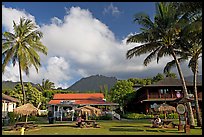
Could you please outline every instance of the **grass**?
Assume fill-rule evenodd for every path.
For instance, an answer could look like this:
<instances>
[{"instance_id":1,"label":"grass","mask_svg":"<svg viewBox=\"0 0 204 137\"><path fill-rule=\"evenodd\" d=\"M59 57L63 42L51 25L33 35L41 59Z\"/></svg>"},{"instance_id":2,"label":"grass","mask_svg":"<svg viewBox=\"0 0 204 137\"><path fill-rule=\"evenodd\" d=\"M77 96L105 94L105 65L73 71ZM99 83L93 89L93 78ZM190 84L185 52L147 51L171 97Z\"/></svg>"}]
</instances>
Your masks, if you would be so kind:
<instances>
[{"instance_id":1,"label":"grass","mask_svg":"<svg viewBox=\"0 0 204 137\"><path fill-rule=\"evenodd\" d=\"M27 131L25 131L25 135L185 135L187 134L183 132L185 131L178 131L177 128L151 128L151 122L148 120L139 120L123 121L119 121L115 120L113 121L109 120L99 121L98 119L97 123L99 124L100 128L78 128L75 126L75 122L57 122L54 124L47 124L48 122L46 121L39 123L37 128ZM190 135L202 135L202 129L200 128L190 129ZM5 135L19 135L21 131L6 131L2 130L2 134Z\"/></svg>"}]
</instances>

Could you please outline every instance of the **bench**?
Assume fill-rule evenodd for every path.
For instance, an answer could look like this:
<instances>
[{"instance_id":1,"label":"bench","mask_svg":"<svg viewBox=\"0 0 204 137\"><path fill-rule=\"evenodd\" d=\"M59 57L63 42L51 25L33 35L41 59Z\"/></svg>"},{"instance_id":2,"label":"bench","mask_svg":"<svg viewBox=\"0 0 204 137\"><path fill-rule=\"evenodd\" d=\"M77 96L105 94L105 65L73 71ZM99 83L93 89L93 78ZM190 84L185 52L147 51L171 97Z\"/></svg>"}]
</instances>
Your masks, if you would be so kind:
<instances>
[{"instance_id":1,"label":"bench","mask_svg":"<svg viewBox=\"0 0 204 137\"><path fill-rule=\"evenodd\" d=\"M172 127L174 128L180 124L173 123L172 121Z\"/></svg>"},{"instance_id":2,"label":"bench","mask_svg":"<svg viewBox=\"0 0 204 137\"><path fill-rule=\"evenodd\" d=\"M98 126L98 122L97 124L95 120L85 120L79 123L77 122L76 124L77 126L82 128L82 127L86 126L84 127L92 127L97 128Z\"/></svg>"},{"instance_id":3,"label":"bench","mask_svg":"<svg viewBox=\"0 0 204 137\"><path fill-rule=\"evenodd\" d=\"M34 122L18 122L14 124L13 129L18 130L22 128L23 127L25 127L25 130L29 130L27 129L37 127L36 123L35 125Z\"/></svg>"}]
</instances>

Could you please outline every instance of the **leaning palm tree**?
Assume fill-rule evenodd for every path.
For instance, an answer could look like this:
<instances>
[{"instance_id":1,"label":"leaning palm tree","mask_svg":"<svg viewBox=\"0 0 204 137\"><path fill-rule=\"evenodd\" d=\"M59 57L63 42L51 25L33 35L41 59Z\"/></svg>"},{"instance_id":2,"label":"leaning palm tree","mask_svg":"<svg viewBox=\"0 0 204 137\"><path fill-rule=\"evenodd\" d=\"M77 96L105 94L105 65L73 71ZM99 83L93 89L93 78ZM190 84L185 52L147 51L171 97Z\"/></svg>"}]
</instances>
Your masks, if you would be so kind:
<instances>
[{"instance_id":1,"label":"leaning palm tree","mask_svg":"<svg viewBox=\"0 0 204 137\"><path fill-rule=\"evenodd\" d=\"M27 103L26 102L26 97L23 84L22 75L22 71L24 71L28 76L29 74L29 67L34 66L38 73L38 69L41 65L40 60L40 58L37 52L41 52L47 55L47 48L42 44L40 40L43 36L41 32L37 30L36 31L37 27L32 21L32 20L21 18L20 19L20 23L17 25L13 20L13 25L14 33L9 32L5 32L3 33L2 44L2 55L3 59L2 66L2 73L4 73L6 65L10 63L10 62L15 66L17 61L19 63L19 67L20 81L22 86L23 100L23 104Z\"/></svg>"},{"instance_id":2,"label":"leaning palm tree","mask_svg":"<svg viewBox=\"0 0 204 137\"><path fill-rule=\"evenodd\" d=\"M176 42L180 37L179 36L180 33L183 28L184 27L189 24L189 19L185 16L180 16L171 3L166 2L166 3L162 2L156 4L156 14L154 18L154 23L147 14L140 14L136 15L134 21L141 25L142 26L141 31L143 32L131 36L127 39L127 43L133 43L135 42L142 43L140 46L132 48L133 49L128 50L126 55L128 59L132 58L134 56L139 56L143 54L150 53L145 59L144 61L144 65L147 66L152 60L156 58L158 63L160 58L164 57L165 56L172 56L176 63L177 69L182 82L182 85L184 93L184 97L187 97L188 93L187 90L186 85L182 71L177 57L180 50L180 45L177 45ZM188 112L190 113L190 118L189 116L191 126L195 126L193 114L191 104L187 103Z\"/></svg>"}]
</instances>

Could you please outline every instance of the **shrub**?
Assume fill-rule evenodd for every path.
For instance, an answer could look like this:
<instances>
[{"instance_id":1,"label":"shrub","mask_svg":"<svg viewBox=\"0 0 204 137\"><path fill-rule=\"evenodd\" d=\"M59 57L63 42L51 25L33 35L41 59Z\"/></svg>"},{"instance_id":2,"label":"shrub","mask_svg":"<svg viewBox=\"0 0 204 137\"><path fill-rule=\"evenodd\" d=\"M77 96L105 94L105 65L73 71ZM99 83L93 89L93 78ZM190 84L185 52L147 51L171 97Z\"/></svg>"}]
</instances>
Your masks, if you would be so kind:
<instances>
[{"instance_id":1,"label":"shrub","mask_svg":"<svg viewBox=\"0 0 204 137\"><path fill-rule=\"evenodd\" d=\"M176 113L170 113L172 114L167 114L167 118L170 119L178 119L178 114Z\"/></svg>"},{"instance_id":2,"label":"shrub","mask_svg":"<svg viewBox=\"0 0 204 137\"><path fill-rule=\"evenodd\" d=\"M104 115L97 117L98 120L111 120L112 119L112 115L111 114L108 114Z\"/></svg>"},{"instance_id":3,"label":"shrub","mask_svg":"<svg viewBox=\"0 0 204 137\"><path fill-rule=\"evenodd\" d=\"M146 115L147 114L132 113L128 113L126 114L121 116L128 119L145 119L154 118L154 116L150 114Z\"/></svg>"},{"instance_id":4,"label":"shrub","mask_svg":"<svg viewBox=\"0 0 204 137\"><path fill-rule=\"evenodd\" d=\"M153 114L149 114L145 115L147 114L132 113L128 113L124 115L121 116L128 119L150 119L154 118L154 115ZM171 114L166 114L166 118L169 119L178 119L178 114L176 113L169 113ZM165 115L163 114L158 114L161 119L164 119L165 117Z\"/></svg>"},{"instance_id":5,"label":"shrub","mask_svg":"<svg viewBox=\"0 0 204 137\"><path fill-rule=\"evenodd\" d=\"M18 115L13 112L8 112L9 122L9 124L14 124L17 120Z\"/></svg>"},{"instance_id":6,"label":"shrub","mask_svg":"<svg viewBox=\"0 0 204 137\"><path fill-rule=\"evenodd\" d=\"M28 121L37 121L38 120L37 116L28 116Z\"/></svg>"}]
</instances>

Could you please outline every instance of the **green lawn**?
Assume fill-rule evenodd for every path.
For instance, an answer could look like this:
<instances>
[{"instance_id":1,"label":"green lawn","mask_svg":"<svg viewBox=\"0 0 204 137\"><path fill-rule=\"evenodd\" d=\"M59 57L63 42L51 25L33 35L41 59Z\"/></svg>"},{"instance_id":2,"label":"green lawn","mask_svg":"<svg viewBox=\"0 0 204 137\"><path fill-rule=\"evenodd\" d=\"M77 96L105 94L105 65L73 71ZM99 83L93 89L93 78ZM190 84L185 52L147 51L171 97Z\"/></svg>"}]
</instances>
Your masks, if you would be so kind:
<instances>
[{"instance_id":1,"label":"green lawn","mask_svg":"<svg viewBox=\"0 0 204 137\"><path fill-rule=\"evenodd\" d=\"M75 122L66 122L60 123L62 122L56 122L56 124L38 124L38 127L29 131L25 131L26 136L27 135L186 135L186 133L177 130L177 128L168 128L170 129L164 128L151 128L151 122L148 120L142 120L122 121L116 121L118 120L110 121L99 121L98 119L97 123L99 124L100 128L78 128L75 126ZM194 129L191 129L190 134L191 135L202 135L202 129L198 128ZM3 131L2 129L2 134L5 135L19 135L21 131Z\"/></svg>"}]
</instances>

